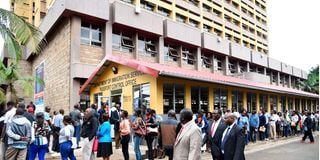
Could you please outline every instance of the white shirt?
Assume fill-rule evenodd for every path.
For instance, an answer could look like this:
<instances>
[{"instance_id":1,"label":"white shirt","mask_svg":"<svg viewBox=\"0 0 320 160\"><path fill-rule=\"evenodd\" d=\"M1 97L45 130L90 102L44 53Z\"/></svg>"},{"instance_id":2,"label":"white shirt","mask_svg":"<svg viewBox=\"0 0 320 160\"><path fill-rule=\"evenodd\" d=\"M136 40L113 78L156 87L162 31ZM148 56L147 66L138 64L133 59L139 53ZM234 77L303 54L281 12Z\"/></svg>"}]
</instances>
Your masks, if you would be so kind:
<instances>
[{"instance_id":1,"label":"white shirt","mask_svg":"<svg viewBox=\"0 0 320 160\"><path fill-rule=\"evenodd\" d=\"M13 108L5 113L5 115L0 118L0 122L3 121L5 122L3 123L10 123L13 117L16 113L16 109L14 106Z\"/></svg>"},{"instance_id":2,"label":"white shirt","mask_svg":"<svg viewBox=\"0 0 320 160\"><path fill-rule=\"evenodd\" d=\"M236 123L235 121L233 124L227 127L223 133L222 139L221 140L221 144L223 140L226 135L226 132L228 131L228 127L229 129L230 127L229 132L230 135L231 130ZM222 150L223 155L224 154L224 150Z\"/></svg>"},{"instance_id":3,"label":"white shirt","mask_svg":"<svg viewBox=\"0 0 320 160\"><path fill-rule=\"evenodd\" d=\"M217 129L217 128L219 125L221 121L221 118L217 119L219 120L213 122L210 130L210 136L212 136L211 133L212 127L215 127L213 129L213 133L215 133Z\"/></svg>"},{"instance_id":4,"label":"white shirt","mask_svg":"<svg viewBox=\"0 0 320 160\"><path fill-rule=\"evenodd\" d=\"M296 123L297 121L298 123L299 117L297 115L293 115L295 116L292 116L292 121Z\"/></svg>"},{"instance_id":5,"label":"white shirt","mask_svg":"<svg viewBox=\"0 0 320 160\"><path fill-rule=\"evenodd\" d=\"M274 114L270 117L270 121L269 124L273 126L277 125L276 124L276 121L280 121L280 117L276 114Z\"/></svg>"}]
</instances>

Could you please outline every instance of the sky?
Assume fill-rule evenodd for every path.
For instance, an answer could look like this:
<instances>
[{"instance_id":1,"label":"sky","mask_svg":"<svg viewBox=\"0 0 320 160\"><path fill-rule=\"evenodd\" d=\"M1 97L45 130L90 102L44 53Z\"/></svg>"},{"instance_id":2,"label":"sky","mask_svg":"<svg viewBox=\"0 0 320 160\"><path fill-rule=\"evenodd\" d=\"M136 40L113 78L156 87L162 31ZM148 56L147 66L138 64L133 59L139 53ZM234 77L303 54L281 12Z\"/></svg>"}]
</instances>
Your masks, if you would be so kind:
<instances>
[{"instance_id":1,"label":"sky","mask_svg":"<svg viewBox=\"0 0 320 160\"><path fill-rule=\"evenodd\" d=\"M306 1L298 0L266 0L267 4L267 10L269 42L269 56L276 59L288 64L299 68L307 71L319 64L320 58L320 0L310 0Z\"/></svg>"},{"instance_id":2,"label":"sky","mask_svg":"<svg viewBox=\"0 0 320 160\"><path fill-rule=\"evenodd\" d=\"M307 71L319 64L320 58L320 16L320 10L319 8L320 4L320 0L310 0L306 1L296 0L266 0L267 4L268 28L269 38L269 56L285 63L299 68ZM9 8L8 0L0 0L0 8ZM2 48L2 43L0 38L0 48Z\"/></svg>"}]
</instances>

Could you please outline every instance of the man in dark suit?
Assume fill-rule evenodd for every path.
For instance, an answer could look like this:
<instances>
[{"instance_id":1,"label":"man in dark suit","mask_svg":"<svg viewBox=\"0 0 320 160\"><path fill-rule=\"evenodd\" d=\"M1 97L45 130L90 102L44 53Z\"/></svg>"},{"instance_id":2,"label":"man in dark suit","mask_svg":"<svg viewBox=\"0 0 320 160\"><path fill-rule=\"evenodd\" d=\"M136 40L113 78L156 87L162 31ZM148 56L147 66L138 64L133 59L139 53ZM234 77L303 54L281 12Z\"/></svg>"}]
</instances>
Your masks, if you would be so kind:
<instances>
[{"instance_id":1,"label":"man in dark suit","mask_svg":"<svg viewBox=\"0 0 320 160\"><path fill-rule=\"evenodd\" d=\"M245 144L244 134L242 128L238 127L236 123L237 118L233 113L229 113L225 115L225 122L227 126L227 127L224 131L221 140L221 155L220 160L245 160L244 152Z\"/></svg>"},{"instance_id":2,"label":"man in dark suit","mask_svg":"<svg viewBox=\"0 0 320 160\"><path fill-rule=\"evenodd\" d=\"M221 110L214 110L212 114L213 119L214 120L209 122L209 125L206 131L206 136L205 136L203 141L203 145L208 142L210 142L209 143L211 147L211 152L213 160L219 160L220 158L220 152L221 141L222 135L227 126L224 121L221 117L222 113Z\"/></svg>"},{"instance_id":3,"label":"man in dark suit","mask_svg":"<svg viewBox=\"0 0 320 160\"><path fill-rule=\"evenodd\" d=\"M119 149L120 147L120 127L119 127L121 119L120 116L121 113L120 104L113 104L112 109L111 107L111 112L110 123L113 124L114 124L114 135L116 147L116 149Z\"/></svg>"}]
</instances>

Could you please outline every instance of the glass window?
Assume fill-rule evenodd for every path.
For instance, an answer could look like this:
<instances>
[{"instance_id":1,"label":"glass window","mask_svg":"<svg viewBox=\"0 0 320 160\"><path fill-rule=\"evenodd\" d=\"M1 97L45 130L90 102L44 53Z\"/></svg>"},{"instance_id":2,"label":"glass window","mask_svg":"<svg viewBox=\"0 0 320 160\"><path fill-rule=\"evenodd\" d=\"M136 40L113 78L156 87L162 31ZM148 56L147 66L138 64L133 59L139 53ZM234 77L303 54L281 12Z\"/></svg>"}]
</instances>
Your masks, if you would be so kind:
<instances>
[{"instance_id":1,"label":"glass window","mask_svg":"<svg viewBox=\"0 0 320 160\"><path fill-rule=\"evenodd\" d=\"M165 45L164 48L164 60L169 61L178 61L179 57L179 54L175 46Z\"/></svg>"},{"instance_id":2,"label":"glass window","mask_svg":"<svg viewBox=\"0 0 320 160\"><path fill-rule=\"evenodd\" d=\"M153 56L154 57L157 52L156 50L155 41L153 40L148 39L143 37L139 37L138 42L138 52L144 55L151 56Z\"/></svg>"},{"instance_id":3,"label":"glass window","mask_svg":"<svg viewBox=\"0 0 320 160\"><path fill-rule=\"evenodd\" d=\"M93 25L83 22L82 21L81 28L81 44L91 45L98 46L102 46L102 31L101 27Z\"/></svg>"},{"instance_id":4,"label":"glass window","mask_svg":"<svg viewBox=\"0 0 320 160\"><path fill-rule=\"evenodd\" d=\"M257 111L256 100L257 95L254 93L252 93L248 92L247 95L247 106L248 112L252 112L251 113L254 111Z\"/></svg>"},{"instance_id":5,"label":"glass window","mask_svg":"<svg viewBox=\"0 0 320 160\"><path fill-rule=\"evenodd\" d=\"M193 65L195 61L194 56L192 52L189 52L191 51L185 48L183 48L182 53L182 59L183 63Z\"/></svg>"},{"instance_id":6,"label":"glass window","mask_svg":"<svg viewBox=\"0 0 320 160\"><path fill-rule=\"evenodd\" d=\"M280 101L281 105L282 113L284 113L286 109L286 97L285 96L281 96L281 103Z\"/></svg>"},{"instance_id":7,"label":"glass window","mask_svg":"<svg viewBox=\"0 0 320 160\"><path fill-rule=\"evenodd\" d=\"M210 56L203 54L202 53L201 60L202 64L201 62L203 68L211 68L212 64L212 62L210 58L209 59Z\"/></svg>"},{"instance_id":8,"label":"glass window","mask_svg":"<svg viewBox=\"0 0 320 160\"><path fill-rule=\"evenodd\" d=\"M94 94L94 103L97 104L98 102L98 97L103 95L102 94L101 92Z\"/></svg>"},{"instance_id":9,"label":"glass window","mask_svg":"<svg viewBox=\"0 0 320 160\"><path fill-rule=\"evenodd\" d=\"M300 99L296 98L295 101L295 106L294 110L297 111L299 111L300 105Z\"/></svg>"},{"instance_id":10,"label":"glass window","mask_svg":"<svg viewBox=\"0 0 320 160\"><path fill-rule=\"evenodd\" d=\"M311 111L311 100L307 100L307 110L310 111Z\"/></svg>"},{"instance_id":11,"label":"glass window","mask_svg":"<svg viewBox=\"0 0 320 160\"><path fill-rule=\"evenodd\" d=\"M125 34L119 31L113 31L112 38L112 45L113 49L114 49L126 52L133 52L134 47L135 47L132 37L132 35L123 35Z\"/></svg>"},{"instance_id":12,"label":"glass window","mask_svg":"<svg viewBox=\"0 0 320 160\"><path fill-rule=\"evenodd\" d=\"M277 98L277 96L273 95L271 95L270 98L270 111L274 110L278 111Z\"/></svg>"},{"instance_id":13,"label":"glass window","mask_svg":"<svg viewBox=\"0 0 320 160\"><path fill-rule=\"evenodd\" d=\"M243 108L243 92L239 91L232 91L232 110L235 111L239 112L240 113Z\"/></svg>"},{"instance_id":14,"label":"glass window","mask_svg":"<svg viewBox=\"0 0 320 160\"><path fill-rule=\"evenodd\" d=\"M115 32L115 33L112 34L112 48L115 49L120 49L121 47L121 37L120 33Z\"/></svg>"},{"instance_id":15,"label":"glass window","mask_svg":"<svg viewBox=\"0 0 320 160\"><path fill-rule=\"evenodd\" d=\"M306 100L305 99L301 99L302 110L306 110Z\"/></svg>"},{"instance_id":16,"label":"glass window","mask_svg":"<svg viewBox=\"0 0 320 160\"><path fill-rule=\"evenodd\" d=\"M191 90L191 106L193 113L199 113L197 112L201 109L205 111L206 112L208 112L208 88L206 87L192 87Z\"/></svg>"},{"instance_id":17,"label":"glass window","mask_svg":"<svg viewBox=\"0 0 320 160\"><path fill-rule=\"evenodd\" d=\"M227 89L214 89L214 109L219 109L223 111L226 111L227 109L227 104L228 106L227 101L228 97L227 96Z\"/></svg>"},{"instance_id":18,"label":"glass window","mask_svg":"<svg viewBox=\"0 0 320 160\"><path fill-rule=\"evenodd\" d=\"M288 98L288 111L293 111L293 99L292 98Z\"/></svg>"},{"instance_id":19,"label":"glass window","mask_svg":"<svg viewBox=\"0 0 320 160\"><path fill-rule=\"evenodd\" d=\"M147 108L150 108L150 84L148 83L146 84L144 84L133 86L133 105L134 109L140 109L144 115Z\"/></svg>"},{"instance_id":20,"label":"glass window","mask_svg":"<svg viewBox=\"0 0 320 160\"><path fill-rule=\"evenodd\" d=\"M175 110L176 113L180 113L180 112L185 106L185 90L184 85L174 84L164 84L163 87L163 110L165 114L171 109Z\"/></svg>"},{"instance_id":21,"label":"glass window","mask_svg":"<svg viewBox=\"0 0 320 160\"><path fill-rule=\"evenodd\" d=\"M259 98L260 108L261 109L267 110L267 95L263 94L260 94Z\"/></svg>"}]
</instances>

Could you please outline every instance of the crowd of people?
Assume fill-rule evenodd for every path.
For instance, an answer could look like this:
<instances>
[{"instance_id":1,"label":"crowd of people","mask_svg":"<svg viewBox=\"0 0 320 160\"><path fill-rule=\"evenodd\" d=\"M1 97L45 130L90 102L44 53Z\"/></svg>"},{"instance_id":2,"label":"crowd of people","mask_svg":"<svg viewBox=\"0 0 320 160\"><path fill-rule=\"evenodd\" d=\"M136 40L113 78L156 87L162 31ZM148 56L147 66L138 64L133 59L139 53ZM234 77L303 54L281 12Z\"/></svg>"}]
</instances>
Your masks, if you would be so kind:
<instances>
[{"instance_id":1,"label":"crowd of people","mask_svg":"<svg viewBox=\"0 0 320 160\"><path fill-rule=\"evenodd\" d=\"M67 115L62 108L58 112L54 111L51 117L51 110L49 106L45 107L44 111L35 113L36 107L32 102L26 106L22 103L16 104L10 101L6 105L6 110L2 114L0 119L1 135L0 158L8 160L34 160L37 156L39 160L44 160L47 152L59 152L62 160L70 159L75 160L74 150L82 148L82 159L86 160L90 160L96 157L101 157L105 160L109 160L113 153L113 148L112 127L113 125L115 149L122 149L123 159L129 160L129 145L131 140L133 142L135 155L135 160L143 160L143 155L140 148L144 139L147 146L146 158L150 160L157 158L163 158L167 155L170 160L177 159L182 160L186 160L190 159L199 160L203 152L210 152L213 160L231 160L235 158L239 160L245 160L244 151L245 146L249 143L256 143L257 140L263 141L276 140L281 137L297 136L304 133L301 143L304 143L308 136L311 144L315 142L311 131L319 130L319 112L314 113L304 110L301 114L297 111L287 111L283 113L274 111L270 113L263 109L249 113L245 109L240 112L227 110L223 112L217 109L212 112L205 113L202 109L196 115L189 109L182 109L178 116L174 110L168 111L167 115L161 116L156 114L155 110L148 108L144 111L136 109L134 114L129 117L128 112L122 108L120 103L112 103L110 109L107 104L103 104L100 109L94 104L82 111L79 104L74 105L74 109ZM83 140L82 146L78 143Z\"/></svg>"}]
</instances>

